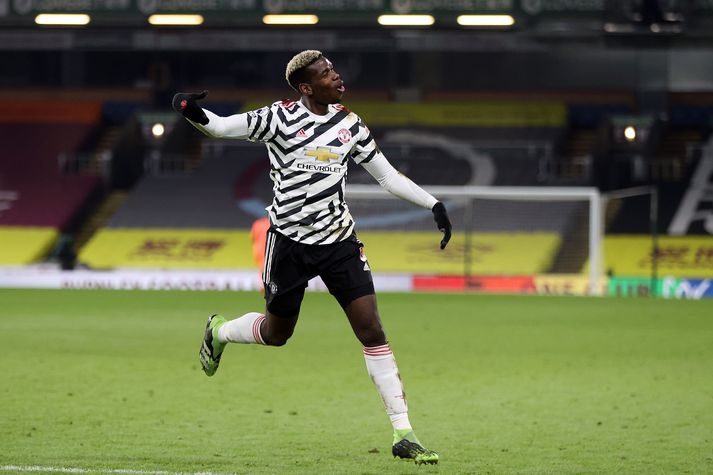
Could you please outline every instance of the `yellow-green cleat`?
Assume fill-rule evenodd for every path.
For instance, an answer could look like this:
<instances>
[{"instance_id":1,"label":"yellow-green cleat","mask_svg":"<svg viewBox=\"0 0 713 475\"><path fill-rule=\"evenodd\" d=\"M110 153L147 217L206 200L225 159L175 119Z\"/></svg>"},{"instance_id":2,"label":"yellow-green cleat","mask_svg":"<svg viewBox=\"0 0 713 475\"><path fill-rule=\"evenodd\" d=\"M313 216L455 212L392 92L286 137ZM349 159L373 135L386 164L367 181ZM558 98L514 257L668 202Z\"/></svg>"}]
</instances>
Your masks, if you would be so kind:
<instances>
[{"instance_id":1,"label":"yellow-green cleat","mask_svg":"<svg viewBox=\"0 0 713 475\"><path fill-rule=\"evenodd\" d=\"M218 337L218 329L227 322L221 315L212 315L207 322L203 341L199 350L199 357L202 368L208 377L215 374L218 368L223 350L224 350L225 344L220 343Z\"/></svg>"},{"instance_id":2,"label":"yellow-green cleat","mask_svg":"<svg viewBox=\"0 0 713 475\"><path fill-rule=\"evenodd\" d=\"M395 432L395 441L392 447L392 456L404 459L413 460L415 464L437 464L439 460L439 455L435 452L422 447L412 430L402 434Z\"/></svg>"}]
</instances>

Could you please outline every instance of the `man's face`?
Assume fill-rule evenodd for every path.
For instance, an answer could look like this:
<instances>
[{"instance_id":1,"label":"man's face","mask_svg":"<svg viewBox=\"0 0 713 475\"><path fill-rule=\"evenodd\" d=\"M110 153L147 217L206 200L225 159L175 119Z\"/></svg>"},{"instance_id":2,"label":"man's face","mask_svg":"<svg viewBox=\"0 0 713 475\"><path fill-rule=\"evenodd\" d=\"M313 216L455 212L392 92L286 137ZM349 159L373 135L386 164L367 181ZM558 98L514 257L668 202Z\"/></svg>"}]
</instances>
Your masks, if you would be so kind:
<instances>
[{"instance_id":1,"label":"man's face","mask_svg":"<svg viewBox=\"0 0 713 475\"><path fill-rule=\"evenodd\" d=\"M332 104L340 102L345 90L344 84L339 74L335 71L331 61L323 57L306 68L309 73L311 78L309 83L312 98L318 103L323 104Z\"/></svg>"}]
</instances>

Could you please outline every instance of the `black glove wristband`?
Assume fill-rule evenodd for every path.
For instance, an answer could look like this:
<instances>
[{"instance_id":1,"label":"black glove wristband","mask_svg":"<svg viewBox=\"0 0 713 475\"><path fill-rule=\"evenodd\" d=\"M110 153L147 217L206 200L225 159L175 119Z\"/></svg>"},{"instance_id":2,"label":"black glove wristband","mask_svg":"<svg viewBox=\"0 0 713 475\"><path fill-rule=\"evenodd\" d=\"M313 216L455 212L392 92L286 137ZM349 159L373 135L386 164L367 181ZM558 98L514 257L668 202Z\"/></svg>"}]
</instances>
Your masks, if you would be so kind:
<instances>
[{"instance_id":1,"label":"black glove wristband","mask_svg":"<svg viewBox=\"0 0 713 475\"><path fill-rule=\"evenodd\" d=\"M444 233L443 237L440 244L440 249L443 250L448 243L451 237L452 226L447 213L445 206L441 202L437 202L432 208L432 212L434 216L434 220L436 223L439 230Z\"/></svg>"},{"instance_id":2,"label":"black glove wristband","mask_svg":"<svg viewBox=\"0 0 713 475\"><path fill-rule=\"evenodd\" d=\"M196 100L204 99L209 92L204 90L200 93L178 93L174 95L172 102L172 106L175 111L182 114L183 116L192 121L204 125L208 124L209 120L202 108L197 104Z\"/></svg>"}]
</instances>

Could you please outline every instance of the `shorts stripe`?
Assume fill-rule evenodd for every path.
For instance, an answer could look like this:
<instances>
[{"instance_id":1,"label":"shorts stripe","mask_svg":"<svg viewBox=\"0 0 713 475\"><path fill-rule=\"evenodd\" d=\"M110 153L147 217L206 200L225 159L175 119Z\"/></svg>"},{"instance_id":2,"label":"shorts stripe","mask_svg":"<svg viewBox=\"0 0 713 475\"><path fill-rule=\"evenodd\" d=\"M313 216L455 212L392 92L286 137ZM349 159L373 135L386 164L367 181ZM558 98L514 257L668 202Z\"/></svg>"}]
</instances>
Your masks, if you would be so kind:
<instances>
[{"instance_id":1,"label":"shorts stripe","mask_svg":"<svg viewBox=\"0 0 713 475\"><path fill-rule=\"evenodd\" d=\"M266 247L264 263L263 274L263 280L266 285L270 282L270 272L272 264L272 258L274 251L274 245L276 240L276 236L274 232L268 232L268 239Z\"/></svg>"}]
</instances>

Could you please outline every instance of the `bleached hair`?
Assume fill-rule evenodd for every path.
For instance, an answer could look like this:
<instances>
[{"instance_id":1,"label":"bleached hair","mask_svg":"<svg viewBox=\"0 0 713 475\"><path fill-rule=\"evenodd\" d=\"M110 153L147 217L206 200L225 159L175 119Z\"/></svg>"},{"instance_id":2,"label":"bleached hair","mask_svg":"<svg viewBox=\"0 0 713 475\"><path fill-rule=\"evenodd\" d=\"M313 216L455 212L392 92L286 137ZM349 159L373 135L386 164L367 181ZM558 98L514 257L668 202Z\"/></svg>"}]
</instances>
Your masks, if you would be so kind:
<instances>
[{"instance_id":1,"label":"bleached hair","mask_svg":"<svg viewBox=\"0 0 713 475\"><path fill-rule=\"evenodd\" d=\"M288 63L286 67L285 77L289 85L296 89L296 85L292 84L291 77L296 71L308 66L324 55L319 50L304 50L293 57Z\"/></svg>"}]
</instances>

